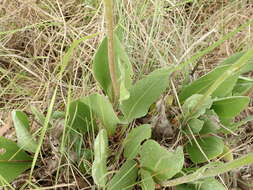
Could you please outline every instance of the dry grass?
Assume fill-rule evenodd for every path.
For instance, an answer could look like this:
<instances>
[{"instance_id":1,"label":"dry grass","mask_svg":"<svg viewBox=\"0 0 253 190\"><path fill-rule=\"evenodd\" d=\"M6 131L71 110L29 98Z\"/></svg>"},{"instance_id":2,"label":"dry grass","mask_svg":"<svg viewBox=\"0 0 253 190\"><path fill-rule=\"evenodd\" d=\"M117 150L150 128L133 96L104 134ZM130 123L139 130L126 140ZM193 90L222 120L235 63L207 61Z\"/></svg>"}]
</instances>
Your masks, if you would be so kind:
<instances>
[{"instance_id":1,"label":"dry grass","mask_svg":"<svg viewBox=\"0 0 253 190\"><path fill-rule=\"evenodd\" d=\"M0 5L0 126L9 126L8 136L13 138L10 120L7 116L12 109L21 109L30 113L30 106L34 105L45 113L56 85L60 86L54 109L65 110L67 94L70 88L72 92L72 98L83 96L99 89L93 79L91 72L91 64L94 53L100 41L104 35L104 19L101 1L95 0L1 0ZM212 1L207 0L197 1L148 0L140 1L118 0L115 7L116 19L122 30L122 40L133 63L137 79L155 68L171 64L179 64L193 55L201 49L204 49L230 31L236 28L253 16L253 5L251 1L241 0L218 0ZM57 154L51 153L45 160L43 167L35 172L46 172L45 176L37 177L34 183L40 186L70 185L70 189L77 189L76 183L81 187L91 188L89 175L80 174L78 169L72 163L68 156L57 179L49 176L57 170L57 164L52 161ZM211 53L203 57L198 64L198 70L193 77L195 78L213 68L222 59L234 53L251 47L253 43L253 32L250 25L246 30L241 32ZM252 151L252 132L242 131L239 136L228 140L237 155ZM91 35L99 32L99 35L80 44L69 63L60 81L58 76L63 56L73 41L82 37ZM224 176L225 181L231 190L236 184L234 178ZM247 167L243 171L242 179L245 174L249 175L253 168ZM189 69L184 72L189 73L196 63L192 63ZM46 139L47 144L51 144L52 139ZM32 122L35 129L36 123ZM183 74L182 79L187 75ZM66 189L60 187L56 189Z\"/></svg>"}]
</instances>

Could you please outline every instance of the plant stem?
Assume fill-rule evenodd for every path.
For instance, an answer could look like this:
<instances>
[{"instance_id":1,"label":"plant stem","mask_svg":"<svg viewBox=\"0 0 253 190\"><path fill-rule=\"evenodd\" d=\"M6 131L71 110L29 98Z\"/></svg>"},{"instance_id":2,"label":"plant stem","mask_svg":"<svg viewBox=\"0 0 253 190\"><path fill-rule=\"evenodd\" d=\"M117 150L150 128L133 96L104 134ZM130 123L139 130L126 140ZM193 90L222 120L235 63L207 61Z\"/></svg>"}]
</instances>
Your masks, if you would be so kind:
<instances>
[{"instance_id":1,"label":"plant stem","mask_svg":"<svg viewBox=\"0 0 253 190\"><path fill-rule=\"evenodd\" d=\"M115 65L114 44L114 38L113 33L114 29L113 18L113 0L104 0L105 14L107 25L106 29L107 28L108 46L108 59L110 75L112 83L113 91L113 95L114 100L117 100L119 96L119 90L117 82Z\"/></svg>"},{"instance_id":2,"label":"plant stem","mask_svg":"<svg viewBox=\"0 0 253 190\"><path fill-rule=\"evenodd\" d=\"M209 169L208 166L204 166L195 172L189 175L181 177L171 180L162 183L160 184L164 187L170 187L182 184L191 182L205 178L212 177L216 176L229 171L240 167L245 165L252 164L253 162L253 153L251 153L247 155L230 162L224 164L220 164L215 167L210 167Z\"/></svg>"}]
</instances>

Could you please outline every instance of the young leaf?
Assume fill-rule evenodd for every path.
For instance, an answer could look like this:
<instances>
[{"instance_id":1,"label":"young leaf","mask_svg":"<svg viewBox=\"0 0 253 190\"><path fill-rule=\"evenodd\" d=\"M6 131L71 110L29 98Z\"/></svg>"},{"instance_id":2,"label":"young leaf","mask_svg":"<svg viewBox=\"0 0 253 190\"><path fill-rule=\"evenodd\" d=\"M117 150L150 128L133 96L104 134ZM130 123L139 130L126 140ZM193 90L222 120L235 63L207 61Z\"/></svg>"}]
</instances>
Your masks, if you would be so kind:
<instances>
[{"instance_id":1,"label":"young leaf","mask_svg":"<svg viewBox=\"0 0 253 190\"><path fill-rule=\"evenodd\" d=\"M224 160L227 162L233 161L234 160L233 153L230 148L226 145L224 145L224 149L222 155L221 156L223 159Z\"/></svg>"},{"instance_id":2,"label":"young leaf","mask_svg":"<svg viewBox=\"0 0 253 190\"><path fill-rule=\"evenodd\" d=\"M210 136L208 137L197 139L198 145L196 144L192 139L192 142L188 142L188 143L186 146L186 150L189 155L192 162L196 163L202 163L207 161L206 156L209 160L216 158L221 154L222 154L224 148L224 144L222 140L219 138L214 136ZM202 154L201 150L199 149L198 144L201 148L204 153L205 153L206 157Z\"/></svg>"},{"instance_id":3,"label":"young leaf","mask_svg":"<svg viewBox=\"0 0 253 190\"><path fill-rule=\"evenodd\" d=\"M13 142L3 137L0 137L0 174L8 183L12 181L17 177L23 172L31 167L32 160L33 159L29 156L22 150Z\"/></svg>"},{"instance_id":4,"label":"young leaf","mask_svg":"<svg viewBox=\"0 0 253 190\"><path fill-rule=\"evenodd\" d=\"M101 122L102 122L103 126L107 131L109 136L113 134L114 134L117 124L121 122L119 120L113 109L112 105L106 97L98 94L93 94L84 98L80 99L80 101L86 104L94 113Z\"/></svg>"},{"instance_id":5,"label":"young leaf","mask_svg":"<svg viewBox=\"0 0 253 190\"><path fill-rule=\"evenodd\" d=\"M155 190L155 183L152 177L151 173L143 169L140 169L141 179L141 185L140 183L142 190Z\"/></svg>"},{"instance_id":6,"label":"young leaf","mask_svg":"<svg viewBox=\"0 0 253 190\"><path fill-rule=\"evenodd\" d=\"M200 184L198 188L195 189L204 190L227 190L220 182L213 178L208 178L200 182Z\"/></svg>"},{"instance_id":7,"label":"young leaf","mask_svg":"<svg viewBox=\"0 0 253 190\"><path fill-rule=\"evenodd\" d=\"M132 66L127 55L116 34L114 34L114 47L115 57L116 73L117 81L119 82L120 86L120 96L121 94L120 100L123 100L127 98L127 90L131 85L132 82L131 78L133 74L132 67ZM107 37L105 37L99 47L96 53L94 58L93 71L95 79L97 80L104 91L109 97L111 97L112 87L112 83L109 70L108 56Z\"/></svg>"},{"instance_id":8,"label":"young leaf","mask_svg":"<svg viewBox=\"0 0 253 190\"><path fill-rule=\"evenodd\" d=\"M94 151L95 157L94 161L92 165L92 176L94 181L99 187L103 187L106 185L107 179L107 170L106 163L108 155L108 139L107 135L106 130L102 129L98 134L95 140L94 145Z\"/></svg>"},{"instance_id":9,"label":"young leaf","mask_svg":"<svg viewBox=\"0 0 253 190\"><path fill-rule=\"evenodd\" d=\"M236 96L246 95L247 92L252 88L253 84L253 78L244 77L240 76L233 90L232 94Z\"/></svg>"},{"instance_id":10,"label":"young leaf","mask_svg":"<svg viewBox=\"0 0 253 190\"><path fill-rule=\"evenodd\" d=\"M32 136L29 131L29 122L28 118L25 113L24 113L20 111L12 111L12 117L14 124L15 130L17 135L18 145L23 149L33 153L36 151L38 144L34 141Z\"/></svg>"},{"instance_id":11,"label":"young leaf","mask_svg":"<svg viewBox=\"0 0 253 190\"><path fill-rule=\"evenodd\" d=\"M248 98L250 97L242 96L233 96L231 97L221 98L213 102L212 108L217 114L220 118L233 118L239 114L248 104L250 99Z\"/></svg>"},{"instance_id":12,"label":"young leaf","mask_svg":"<svg viewBox=\"0 0 253 190\"><path fill-rule=\"evenodd\" d=\"M141 146L141 142L145 140L150 138L151 136L151 126L147 124L146 125L138 126L138 127L131 130L131 131L126 138L124 142L124 156L129 159L134 159L138 153Z\"/></svg>"},{"instance_id":13,"label":"young leaf","mask_svg":"<svg viewBox=\"0 0 253 190\"><path fill-rule=\"evenodd\" d=\"M171 178L182 170L184 162L184 156L182 147L178 147L174 152L168 150L160 146L156 141L152 140L147 140L143 145L140 151L141 160L140 158L141 167L146 170L151 172L152 176L154 176L154 179L158 181L159 182L164 181Z\"/></svg>"},{"instance_id":14,"label":"young leaf","mask_svg":"<svg viewBox=\"0 0 253 190\"><path fill-rule=\"evenodd\" d=\"M205 113L206 109L209 109L211 106L213 101L212 100L210 96L208 98L206 102L197 110L193 110L196 106L203 96L202 94L195 94L188 98L187 98L182 107L182 108L184 115L190 115L192 119L193 118L197 118Z\"/></svg>"},{"instance_id":15,"label":"young leaf","mask_svg":"<svg viewBox=\"0 0 253 190\"><path fill-rule=\"evenodd\" d=\"M127 160L122 166L109 183L107 189L110 190L128 190L132 190L136 182L138 172L137 163L133 160Z\"/></svg>"},{"instance_id":16,"label":"young leaf","mask_svg":"<svg viewBox=\"0 0 253 190\"><path fill-rule=\"evenodd\" d=\"M186 130L184 130L188 133L190 133L190 132L188 127L190 127L193 133L199 133L201 130L204 124L204 121L194 118L188 121L188 126L187 126L186 125Z\"/></svg>"},{"instance_id":17,"label":"young leaf","mask_svg":"<svg viewBox=\"0 0 253 190\"><path fill-rule=\"evenodd\" d=\"M180 102L184 102L187 98L195 94L204 94L209 88L217 79L220 75L227 71L230 67L230 65L224 65L226 66L221 66L216 68L212 71L201 77L182 89L182 90L179 95ZM234 74L223 82L217 89L213 92L212 97L223 97L230 93L232 91L239 76L239 74Z\"/></svg>"},{"instance_id":18,"label":"young leaf","mask_svg":"<svg viewBox=\"0 0 253 190\"><path fill-rule=\"evenodd\" d=\"M146 115L151 104L155 102L165 90L168 86L169 84L168 79L172 69L170 68L164 68L155 71L148 75L146 77L139 81L129 89L130 93L130 98L122 102L121 106L120 104L120 109L121 109L125 117L130 123L133 119L141 117Z\"/></svg>"}]
</instances>

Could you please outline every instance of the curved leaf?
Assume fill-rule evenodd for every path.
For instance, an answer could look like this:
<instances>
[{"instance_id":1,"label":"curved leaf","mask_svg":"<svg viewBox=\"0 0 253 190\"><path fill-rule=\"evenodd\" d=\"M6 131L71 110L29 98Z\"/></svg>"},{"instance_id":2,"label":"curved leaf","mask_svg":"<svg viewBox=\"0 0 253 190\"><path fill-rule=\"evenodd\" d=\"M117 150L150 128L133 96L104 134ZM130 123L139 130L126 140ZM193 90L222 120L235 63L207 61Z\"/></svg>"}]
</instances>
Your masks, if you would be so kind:
<instances>
[{"instance_id":1,"label":"curved leaf","mask_svg":"<svg viewBox=\"0 0 253 190\"><path fill-rule=\"evenodd\" d=\"M140 80L134 85L129 89L130 93L130 98L122 102L121 106L120 104L120 109L121 109L125 117L130 123L133 119L141 117L146 115L152 103L153 103L158 99L168 86L169 84L168 79L171 73L172 69L170 68L164 68L155 71L151 73L144 78Z\"/></svg>"},{"instance_id":2,"label":"curved leaf","mask_svg":"<svg viewBox=\"0 0 253 190\"><path fill-rule=\"evenodd\" d=\"M208 178L200 182L199 188L197 189L202 190L227 190L220 182L213 178Z\"/></svg>"},{"instance_id":3,"label":"curved leaf","mask_svg":"<svg viewBox=\"0 0 253 190\"><path fill-rule=\"evenodd\" d=\"M155 183L152 177L151 173L143 169L140 169L141 179L141 185L140 183L142 190L155 190Z\"/></svg>"},{"instance_id":4,"label":"curved leaf","mask_svg":"<svg viewBox=\"0 0 253 190\"><path fill-rule=\"evenodd\" d=\"M122 166L109 183L107 189L110 190L129 190L133 189L133 188L136 183L137 176L138 172L137 163L133 160L127 160Z\"/></svg>"},{"instance_id":5,"label":"curved leaf","mask_svg":"<svg viewBox=\"0 0 253 190\"><path fill-rule=\"evenodd\" d=\"M188 121L188 125L191 129L193 133L199 133L201 130L204 124L204 121L194 118ZM189 129L188 128L187 126L186 128L186 133L190 133Z\"/></svg>"},{"instance_id":6,"label":"curved leaf","mask_svg":"<svg viewBox=\"0 0 253 190\"><path fill-rule=\"evenodd\" d=\"M29 122L28 118L26 114L20 111L13 111L12 113L12 117L14 124L15 130L17 135L18 145L23 149L33 153L36 151L38 144L34 141L32 136L29 131Z\"/></svg>"},{"instance_id":7,"label":"curved leaf","mask_svg":"<svg viewBox=\"0 0 253 190\"><path fill-rule=\"evenodd\" d=\"M120 85L120 100L123 100L129 97L125 95L127 94L127 90L131 85L132 81L131 78L133 74L132 67L132 66L127 55L116 34L114 34L114 51L115 55L116 75L117 79ZM94 58L93 69L94 76L96 80L97 80L104 91L109 97L111 97L112 87L112 83L109 70L108 56L107 37L105 37L99 47L96 53Z\"/></svg>"},{"instance_id":8,"label":"curved leaf","mask_svg":"<svg viewBox=\"0 0 253 190\"><path fill-rule=\"evenodd\" d=\"M214 136L210 136L208 137L197 139L198 145L194 142L188 142L188 144L186 146L186 150L189 155L192 162L196 163L202 163L207 161L206 156L209 160L210 160L215 158L222 154L224 149L224 145L223 141L219 138ZM205 153L206 157L204 156L200 150L198 146L199 145L204 153Z\"/></svg>"},{"instance_id":9,"label":"curved leaf","mask_svg":"<svg viewBox=\"0 0 253 190\"><path fill-rule=\"evenodd\" d=\"M12 181L17 177L23 172L31 167L32 162L32 158L29 156L22 150L13 142L5 138L1 137L0 138L0 174L4 179L8 183Z\"/></svg>"},{"instance_id":10,"label":"curved leaf","mask_svg":"<svg viewBox=\"0 0 253 190\"><path fill-rule=\"evenodd\" d=\"M106 131L104 129L100 131L97 136L94 143L94 153L95 157L94 161L92 165L92 176L94 181L98 186L103 187L106 185L107 179L107 170L106 163L108 155L107 150L108 152L108 139Z\"/></svg>"},{"instance_id":11,"label":"curved leaf","mask_svg":"<svg viewBox=\"0 0 253 190\"><path fill-rule=\"evenodd\" d=\"M253 78L243 77L240 76L233 90L233 95L237 95L238 96L242 95L246 95L247 92L252 88L253 84Z\"/></svg>"},{"instance_id":12,"label":"curved leaf","mask_svg":"<svg viewBox=\"0 0 253 190\"><path fill-rule=\"evenodd\" d=\"M171 178L182 170L184 162L184 156L182 147L178 147L173 153L173 151L169 151L166 149L160 146L156 141L152 140L149 140L144 143L140 152L141 160L140 158L141 167L146 170L150 171L155 180L159 182L164 181Z\"/></svg>"},{"instance_id":13,"label":"curved leaf","mask_svg":"<svg viewBox=\"0 0 253 190\"><path fill-rule=\"evenodd\" d=\"M228 97L219 99L213 102L212 108L217 114L220 118L233 118L239 114L244 109L245 109L249 102L249 97L243 96L231 96L233 97Z\"/></svg>"},{"instance_id":14,"label":"curved leaf","mask_svg":"<svg viewBox=\"0 0 253 190\"><path fill-rule=\"evenodd\" d=\"M134 159L139 151L139 150L141 146L141 142L145 140L150 138L151 136L151 126L147 124L145 125L139 126L131 130L127 137L126 138L124 142L124 156L129 159Z\"/></svg>"}]
</instances>

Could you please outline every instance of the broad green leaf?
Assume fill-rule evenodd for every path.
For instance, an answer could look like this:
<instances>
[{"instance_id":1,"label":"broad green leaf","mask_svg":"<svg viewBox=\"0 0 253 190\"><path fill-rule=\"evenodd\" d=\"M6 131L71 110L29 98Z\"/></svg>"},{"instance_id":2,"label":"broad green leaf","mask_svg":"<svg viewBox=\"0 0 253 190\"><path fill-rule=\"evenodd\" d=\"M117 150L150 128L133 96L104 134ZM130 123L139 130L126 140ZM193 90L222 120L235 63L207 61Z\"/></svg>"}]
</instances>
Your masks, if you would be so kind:
<instances>
[{"instance_id":1,"label":"broad green leaf","mask_svg":"<svg viewBox=\"0 0 253 190\"><path fill-rule=\"evenodd\" d=\"M116 125L120 122L118 118L115 113L111 104L107 98L101 95L97 94L93 94L86 97L78 99L70 104L70 112L69 110L70 115L69 124L74 128L80 129L85 132L90 130L91 132L91 127L97 128L94 122L94 118L96 117L102 123L103 127L107 130L108 134L108 135L112 135L115 131L116 129Z\"/></svg>"},{"instance_id":2,"label":"broad green leaf","mask_svg":"<svg viewBox=\"0 0 253 190\"><path fill-rule=\"evenodd\" d=\"M231 97L221 98L213 102L212 108L217 114L220 118L233 118L239 114L244 109L245 109L249 102L249 97L243 96L233 96Z\"/></svg>"},{"instance_id":3,"label":"broad green leaf","mask_svg":"<svg viewBox=\"0 0 253 190\"><path fill-rule=\"evenodd\" d=\"M140 80L134 85L129 89L130 93L130 98L122 102L121 106L120 104L120 108L124 114L126 121L127 119L130 123L133 119L138 118L144 116L148 113L149 108L151 105L153 103L158 99L168 86L169 84L168 79L171 73L172 68L164 68L155 71L151 73L144 78Z\"/></svg>"},{"instance_id":4,"label":"broad green leaf","mask_svg":"<svg viewBox=\"0 0 253 190\"><path fill-rule=\"evenodd\" d=\"M140 183L142 190L155 190L155 183L152 177L151 173L143 169L140 169L141 179L141 185Z\"/></svg>"},{"instance_id":5,"label":"broad green leaf","mask_svg":"<svg viewBox=\"0 0 253 190\"><path fill-rule=\"evenodd\" d=\"M243 56L246 52L240 52L238 53L237 53L224 60L221 64L222 65L229 65L233 64ZM253 59L251 59L247 62L249 63L247 64L241 69L239 73L242 74L253 70Z\"/></svg>"},{"instance_id":6,"label":"broad green leaf","mask_svg":"<svg viewBox=\"0 0 253 190\"><path fill-rule=\"evenodd\" d=\"M133 74L132 67L132 66L127 55L116 34L114 36L114 48L115 58L116 74L117 80L120 85L120 100L124 100L124 99L128 98L128 94L127 90L131 85L132 81L131 78ZM93 71L95 79L97 80L104 91L109 97L111 97L112 87L112 83L109 70L108 57L107 37L105 37L99 47L96 53L94 58Z\"/></svg>"},{"instance_id":7,"label":"broad green leaf","mask_svg":"<svg viewBox=\"0 0 253 190\"><path fill-rule=\"evenodd\" d=\"M0 174L8 183L12 181L17 177L23 172L31 167L32 160L33 159L29 156L22 150L17 146L17 144L3 137L0 137Z\"/></svg>"},{"instance_id":8,"label":"broad green leaf","mask_svg":"<svg viewBox=\"0 0 253 190\"><path fill-rule=\"evenodd\" d=\"M198 190L196 189L202 190L227 190L220 182L213 178L208 178L200 182L200 184L198 188L195 189Z\"/></svg>"},{"instance_id":9,"label":"broad green leaf","mask_svg":"<svg viewBox=\"0 0 253 190\"><path fill-rule=\"evenodd\" d=\"M94 181L99 187L103 187L106 185L107 179L107 170L106 163L108 155L108 139L107 135L106 130L102 129L98 134L95 140L94 145L94 155L95 155L93 164L92 165L92 176Z\"/></svg>"},{"instance_id":10,"label":"broad green leaf","mask_svg":"<svg viewBox=\"0 0 253 190\"><path fill-rule=\"evenodd\" d=\"M145 140L150 138L151 136L151 126L147 124L145 125L139 126L131 130L129 134L127 136L124 142L124 156L129 159L134 159L138 153L141 146L141 142Z\"/></svg>"},{"instance_id":11,"label":"broad green leaf","mask_svg":"<svg viewBox=\"0 0 253 190\"><path fill-rule=\"evenodd\" d=\"M95 124L93 116L91 111L88 105L81 101L83 99L79 99L70 103L69 108L69 115L68 124L72 129L77 130L83 133L88 131L92 131L98 128L97 127Z\"/></svg>"},{"instance_id":12,"label":"broad green leaf","mask_svg":"<svg viewBox=\"0 0 253 190\"><path fill-rule=\"evenodd\" d=\"M193 133L199 133L201 130L204 124L204 121L194 118L188 121L188 126L186 126L186 132L188 133L190 132L188 128L189 127L190 127Z\"/></svg>"},{"instance_id":13,"label":"broad green leaf","mask_svg":"<svg viewBox=\"0 0 253 190\"><path fill-rule=\"evenodd\" d=\"M15 129L17 136L18 145L23 149L34 153L36 150L38 145L34 140L32 136L29 131L29 122L28 118L26 114L20 111L12 111L12 117L14 124Z\"/></svg>"},{"instance_id":14,"label":"broad green leaf","mask_svg":"<svg viewBox=\"0 0 253 190\"><path fill-rule=\"evenodd\" d=\"M222 154L224 148L224 144L222 140L219 138L215 136L208 136L210 137L201 138L197 139L198 145L194 142L196 141L193 140L186 145L186 150L189 155L192 162L196 163L202 163L207 161L206 157L208 158L210 160L215 158ZM198 144L200 146L202 150L199 149ZM202 151L203 151L206 156L205 158L205 156L202 153Z\"/></svg>"},{"instance_id":15,"label":"broad green leaf","mask_svg":"<svg viewBox=\"0 0 253 190\"><path fill-rule=\"evenodd\" d=\"M120 122L118 118L113 109L112 105L106 97L98 94L93 94L91 95L86 97L79 100L81 101L87 105L93 112L102 123L104 128L107 130L109 136L113 134L114 134L115 131L118 123L120 123Z\"/></svg>"},{"instance_id":16,"label":"broad green leaf","mask_svg":"<svg viewBox=\"0 0 253 190\"><path fill-rule=\"evenodd\" d=\"M246 95L247 92L252 88L253 84L253 78L244 77L240 76L234 88L232 93L234 94L232 95L238 96L242 95Z\"/></svg>"},{"instance_id":17,"label":"broad green leaf","mask_svg":"<svg viewBox=\"0 0 253 190\"><path fill-rule=\"evenodd\" d=\"M152 140L147 140L143 145L140 151L140 156L141 156L140 160L141 166L144 169L150 172L154 178L156 180L159 182L164 181L171 178L182 170L184 162L184 156L182 147L178 147L175 151L169 151L166 149L160 146L156 141Z\"/></svg>"},{"instance_id":18,"label":"broad green leaf","mask_svg":"<svg viewBox=\"0 0 253 190\"><path fill-rule=\"evenodd\" d=\"M109 183L107 189L110 190L132 190L136 182L138 172L137 163L133 160L127 160L121 167Z\"/></svg>"},{"instance_id":19,"label":"broad green leaf","mask_svg":"<svg viewBox=\"0 0 253 190\"><path fill-rule=\"evenodd\" d=\"M199 94L195 94L188 98L187 98L182 107L182 108L184 115L191 115L191 118L197 118L202 115L206 112L206 109L209 109L211 106L213 101L212 101L211 97L208 97L207 101L202 104L203 105L198 107L200 108L198 110L194 110L196 106L203 97L205 95Z\"/></svg>"},{"instance_id":20,"label":"broad green leaf","mask_svg":"<svg viewBox=\"0 0 253 190\"><path fill-rule=\"evenodd\" d=\"M204 94L211 86L217 79L217 78L230 68L230 65L226 65L224 66L220 66L216 68L212 71L201 77L182 89L182 90L179 95L180 102L184 102L187 98L195 94ZM239 74L234 74L226 80L216 89L212 95L212 97L224 97L228 94L231 93L239 76Z\"/></svg>"}]
</instances>

